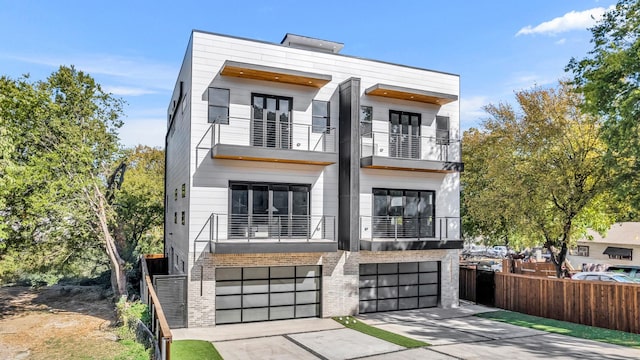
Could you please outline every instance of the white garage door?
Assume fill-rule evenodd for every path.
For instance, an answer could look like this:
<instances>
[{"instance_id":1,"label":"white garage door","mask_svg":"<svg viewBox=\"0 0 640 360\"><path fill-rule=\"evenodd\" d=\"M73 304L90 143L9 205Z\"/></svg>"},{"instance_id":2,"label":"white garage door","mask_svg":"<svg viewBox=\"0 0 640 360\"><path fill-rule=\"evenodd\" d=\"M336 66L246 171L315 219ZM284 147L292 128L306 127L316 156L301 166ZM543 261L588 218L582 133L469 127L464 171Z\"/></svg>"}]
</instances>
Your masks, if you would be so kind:
<instances>
[{"instance_id":1,"label":"white garage door","mask_svg":"<svg viewBox=\"0 0 640 360\"><path fill-rule=\"evenodd\" d=\"M359 300L359 312L362 313L437 307L440 293L440 263L436 261L426 262L390 263L360 264Z\"/></svg>"},{"instance_id":2,"label":"white garage door","mask_svg":"<svg viewBox=\"0 0 640 360\"><path fill-rule=\"evenodd\" d=\"M216 268L216 324L238 323L312 317L320 316L321 266L305 266L232 268Z\"/></svg>"}]
</instances>

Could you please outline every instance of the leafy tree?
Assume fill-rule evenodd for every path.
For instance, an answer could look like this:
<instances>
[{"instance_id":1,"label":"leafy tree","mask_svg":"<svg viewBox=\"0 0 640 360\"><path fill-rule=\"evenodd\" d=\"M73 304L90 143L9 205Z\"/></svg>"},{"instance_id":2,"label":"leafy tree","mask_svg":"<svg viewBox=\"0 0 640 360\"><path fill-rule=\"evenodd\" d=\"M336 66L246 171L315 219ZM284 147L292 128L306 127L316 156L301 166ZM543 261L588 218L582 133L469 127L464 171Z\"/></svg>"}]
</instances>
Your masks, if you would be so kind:
<instances>
[{"instance_id":1,"label":"leafy tree","mask_svg":"<svg viewBox=\"0 0 640 360\"><path fill-rule=\"evenodd\" d=\"M0 256L11 254L22 254L23 259L35 262L29 265L36 270L54 269L64 272L82 259L96 260L98 248L107 256L112 274L112 285L117 295L127 294L124 273L124 263L112 234L114 213L105 194L113 184L107 181L119 154L117 130L121 125L122 101L106 94L90 76L72 67L62 66L45 81L30 82L27 77L14 80L4 77L0 78L0 131L10 136L5 140L1 171L4 188L0 196L0 212L3 235Z\"/></svg>"},{"instance_id":2,"label":"leafy tree","mask_svg":"<svg viewBox=\"0 0 640 360\"><path fill-rule=\"evenodd\" d=\"M636 0L620 0L613 9L605 13L602 20L591 29L593 48L583 60L572 59L566 69L574 74L573 82L585 98L583 109L588 112L604 119L602 137L609 147L606 155L607 165L614 169L617 194L622 201L635 207L633 211L624 214L622 220L637 219L640 215L640 160L640 74L640 3Z\"/></svg>"},{"instance_id":3,"label":"leafy tree","mask_svg":"<svg viewBox=\"0 0 640 360\"><path fill-rule=\"evenodd\" d=\"M515 93L520 112L507 104L489 105L484 108L491 117L483 122L481 130L471 129L464 133L463 161L467 164L463 175L465 216L471 218L478 235L518 239L529 245L542 243L551 253L559 278L569 245L584 234L589 227L604 232L613 221L612 208L608 202L611 174L604 162L606 147L600 138L600 124L597 117L583 114L579 108L582 99L565 83L554 89L534 89Z\"/></svg>"},{"instance_id":4,"label":"leafy tree","mask_svg":"<svg viewBox=\"0 0 640 360\"><path fill-rule=\"evenodd\" d=\"M118 246L122 251L123 258L129 263L135 262L138 256L143 253L153 253L162 252L163 243L162 231L164 208L164 151L146 146L140 146L127 151L123 163L127 165L121 189L115 193L113 202L116 214L116 223L119 228L118 234L125 237L117 238Z\"/></svg>"}]
</instances>

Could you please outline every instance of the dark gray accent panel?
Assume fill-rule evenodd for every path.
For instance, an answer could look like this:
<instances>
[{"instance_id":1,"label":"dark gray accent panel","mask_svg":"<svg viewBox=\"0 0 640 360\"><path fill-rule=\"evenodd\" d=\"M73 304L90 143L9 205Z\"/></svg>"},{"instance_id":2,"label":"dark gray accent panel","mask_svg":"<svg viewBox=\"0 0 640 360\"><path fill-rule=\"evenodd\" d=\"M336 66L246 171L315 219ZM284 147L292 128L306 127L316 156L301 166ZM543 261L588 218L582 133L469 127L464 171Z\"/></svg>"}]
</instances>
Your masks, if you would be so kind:
<instances>
[{"instance_id":1,"label":"dark gray accent panel","mask_svg":"<svg viewBox=\"0 0 640 360\"><path fill-rule=\"evenodd\" d=\"M183 328L187 326L187 277L184 275L156 275L153 280L155 289L163 311L170 328Z\"/></svg>"},{"instance_id":2,"label":"dark gray accent panel","mask_svg":"<svg viewBox=\"0 0 640 360\"><path fill-rule=\"evenodd\" d=\"M339 85L339 144L338 148L339 182L338 249L355 252L359 250L359 194L360 152L359 139L360 135L359 124L360 94L360 78L350 78Z\"/></svg>"},{"instance_id":3,"label":"dark gray accent panel","mask_svg":"<svg viewBox=\"0 0 640 360\"><path fill-rule=\"evenodd\" d=\"M403 170L422 171L445 172L462 172L464 169L463 163L442 161L422 160L409 159L374 156L369 156L361 159L360 164L362 168L385 168Z\"/></svg>"},{"instance_id":4,"label":"dark gray accent panel","mask_svg":"<svg viewBox=\"0 0 640 360\"><path fill-rule=\"evenodd\" d=\"M301 253L336 252L338 248L338 243L334 241L328 242L302 242L298 243L292 242L272 242L268 243L248 242L212 242L212 252L219 254L232 254L255 253Z\"/></svg>"},{"instance_id":5,"label":"dark gray accent panel","mask_svg":"<svg viewBox=\"0 0 640 360\"><path fill-rule=\"evenodd\" d=\"M278 159L282 162L312 164L327 165L336 163L337 159L336 153L331 152L311 151L280 149L224 144L216 144L212 149L212 158L234 159L277 162Z\"/></svg>"},{"instance_id":6,"label":"dark gray accent panel","mask_svg":"<svg viewBox=\"0 0 640 360\"><path fill-rule=\"evenodd\" d=\"M360 240L360 250L373 251L389 251L412 250L450 249L463 249L463 240L444 240L446 241L433 240L397 241L380 241Z\"/></svg>"}]
</instances>

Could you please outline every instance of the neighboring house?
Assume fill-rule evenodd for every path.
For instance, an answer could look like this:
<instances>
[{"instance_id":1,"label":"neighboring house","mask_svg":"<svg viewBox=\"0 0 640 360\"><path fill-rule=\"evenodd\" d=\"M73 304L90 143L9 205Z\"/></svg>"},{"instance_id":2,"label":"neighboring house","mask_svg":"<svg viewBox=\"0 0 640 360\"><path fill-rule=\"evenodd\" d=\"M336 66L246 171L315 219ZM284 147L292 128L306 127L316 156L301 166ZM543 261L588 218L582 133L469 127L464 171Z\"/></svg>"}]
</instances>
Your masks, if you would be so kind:
<instances>
[{"instance_id":1,"label":"neighboring house","mask_svg":"<svg viewBox=\"0 0 640 360\"><path fill-rule=\"evenodd\" d=\"M185 274L185 327L307 317L318 317L430 307L453 307L458 305L458 252L462 248L459 207L459 177L462 170L459 123L459 75L338 54L343 44L289 34L278 44L193 30L169 106L166 142L166 193L165 250L171 275Z\"/></svg>"},{"instance_id":2,"label":"neighboring house","mask_svg":"<svg viewBox=\"0 0 640 360\"><path fill-rule=\"evenodd\" d=\"M607 232L605 237L592 230L588 230L588 236L593 237L593 240L585 239L579 240L576 247L572 249L568 258L571 263L575 268L580 269L583 264L601 264L605 267L592 267L589 269L603 270L608 265L640 265L640 222L624 222L614 224Z\"/></svg>"}]
</instances>

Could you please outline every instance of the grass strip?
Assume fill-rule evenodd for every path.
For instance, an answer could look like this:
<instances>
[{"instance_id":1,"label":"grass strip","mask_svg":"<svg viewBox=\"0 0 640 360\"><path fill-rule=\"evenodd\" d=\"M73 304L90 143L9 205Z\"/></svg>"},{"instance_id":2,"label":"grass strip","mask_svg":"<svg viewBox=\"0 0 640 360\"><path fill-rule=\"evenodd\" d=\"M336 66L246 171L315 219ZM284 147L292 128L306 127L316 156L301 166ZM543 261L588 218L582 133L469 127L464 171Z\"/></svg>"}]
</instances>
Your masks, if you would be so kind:
<instances>
[{"instance_id":1,"label":"grass strip","mask_svg":"<svg viewBox=\"0 0 640 360\"><path fill-rule=\"evenodd\" d=\"M344 317L333 317L334 320L346 327L360 332L406 348L414 348L418 347L429 346L430 344L403 336L368 325L352 317L346 316Z\"/></svg>"},{"instance_id":2,"label":"grass strip","mask_svg":"<svg viewBox=\"0 0 640 360\"><path fill-rule=\"evenodd\" d=\"M607 329L540 317L509 311L497 311L477 314L475 316L519 326L564 335L618 345L636 348L640 348L640 334Z\"/></svg>"},{"instance_id":3,"label":"grass strip","mask_svg":"<svg viewBox=\"0 0 640 360\"><path fill-rule=\"evenodd\" d=\"M171 343L171 360L190 360L194 359L205 360L221 360L223 359L211 342L199 340L176 340Z\"/></svg>"}]
</instances>

